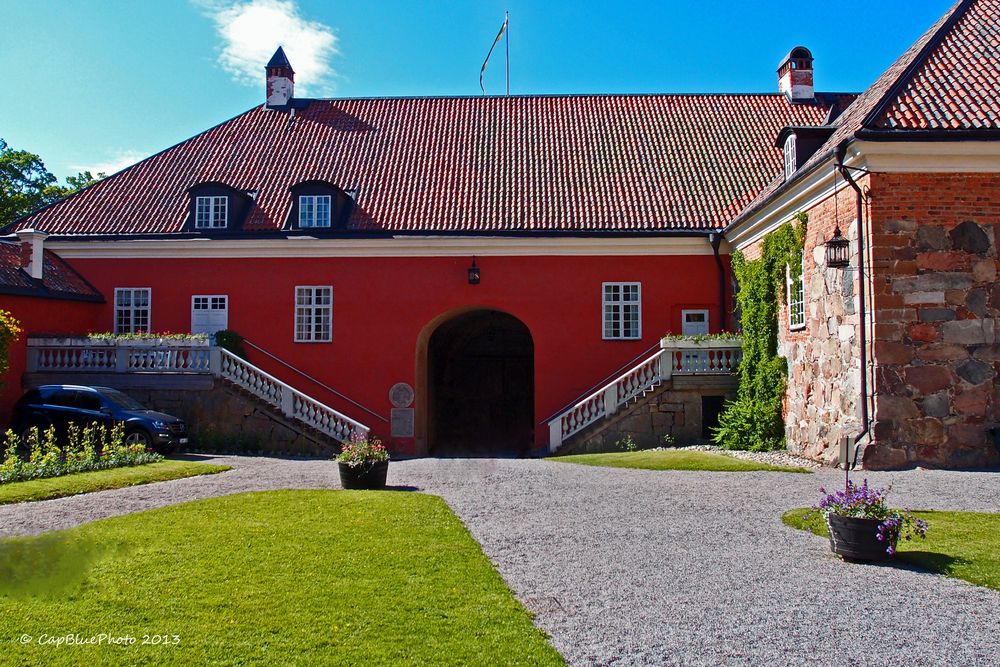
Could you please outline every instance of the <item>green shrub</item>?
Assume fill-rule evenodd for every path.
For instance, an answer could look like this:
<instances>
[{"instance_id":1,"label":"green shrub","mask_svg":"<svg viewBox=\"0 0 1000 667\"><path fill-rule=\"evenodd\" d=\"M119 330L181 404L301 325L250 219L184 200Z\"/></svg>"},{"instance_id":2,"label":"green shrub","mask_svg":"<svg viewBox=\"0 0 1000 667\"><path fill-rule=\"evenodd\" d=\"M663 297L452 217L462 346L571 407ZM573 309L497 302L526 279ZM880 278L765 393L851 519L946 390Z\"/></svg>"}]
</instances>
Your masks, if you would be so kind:
<instances>
[{"instance_id":1,"label":"green shrub","mask_svg":"<svg viewBox=\"0 0 1000 667\"><path fill-rule=\"evenodd\" d=\"M163 460L162 456L146 449L140 444L127 445L124 440L124 425L120 423L109 429L102 425L92 424L81 428L73 424L68 427L65 447L60 447L54 427L50 427L40 432L37 427L28 430L23 441L10 429L5 433L4 456L0 466L0 484L52 477L87 471L138 465ZM22 451L26 452L26 457L21 456Z\"/></svg>"},{"instance_id":2,"label":"green shrub","mask_svg":"<svg viewBox=\"0 0 1000 667\"><path fill-rule=\"evenodd\" d=\"M243 344L243 337L234 331L230 330L222 330L214 333L215 344L242 359L247 360L247 353Z\"/></svg>"},{"instance_id":3,"label":"green shrub","mask_svg":"<svg viewBox=\"0 0 1000 667\"><path fill-rule=\"evenodd\" d=\"M728 403L719 420L719 425L713 432L713 441L724 448L757 451L785 448L782 407L787 378L787 365L785 359L777 355L778 316L784 291L786 265L795 279L800 272L807 217L799 213L797 226L787 223L770 234L762 243L761 257L748 262L739 251L732 256L732 266L739 288L736 299L740 314L743 338L743 357L737 372L739 384L736 399Z\"/></svg>"}]
</instances>

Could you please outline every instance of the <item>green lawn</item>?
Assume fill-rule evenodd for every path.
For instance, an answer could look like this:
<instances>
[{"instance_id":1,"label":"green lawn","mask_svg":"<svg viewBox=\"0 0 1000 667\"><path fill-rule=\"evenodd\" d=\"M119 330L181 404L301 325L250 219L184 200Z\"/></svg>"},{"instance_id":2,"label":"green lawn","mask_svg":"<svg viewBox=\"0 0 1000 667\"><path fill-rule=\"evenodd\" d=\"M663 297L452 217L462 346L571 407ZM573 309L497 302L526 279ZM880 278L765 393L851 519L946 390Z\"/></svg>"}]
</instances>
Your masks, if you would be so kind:
<instances>
[{"instance_id":1,"label":"green lawn","mask_svg":"<svg viewBox=\"0 0 1000 667\"><path fill-rule=\"evenodd\" d=\"M158 462L136 466L78 473L56 477L16 482L0 485L0 505L19 502L43 500L102 490L112 489L220 472L229 470L229 466L224 466L186 461L167 460Z\"/></svg>"},{"instance_id":2,"label":"green lawn","mask_svg":"<svg viewBox=\"0 0 1000 667\"><path fill-rule=\"evenodd\" d=\"M550 457L551 461L597 466L631 468L654 470L719 471L729 472L748 471L772 471L806 473L811 471L800 467L775 466L736 458L717 453L693 450L648 450L632 452L618 452L574 455Z\"/></svg>"},{"instance_id":3,"label":"green lawn","mask_svg":"<svg viewBox=\"0 0 1000 667\"><path fill-rule=\"evenodd\" d=\"M940 574L965 580L974 584L1000 590L1000 514L959 512L919 511L913 515L928 521L929 527L926 539L899 540L896 558ZM817 535L828 537L827 527L822 515L807 508L800 508L785 513L781 519L784 523L795 528L810 531Z\"/></svg>"},{"instance_id":4,"label":"green lawn","mask_svg":"<svg viewBox=\"0 0 1000 667\"><path fill-rule=\"evenodd\" d=\"M563 663L459 520L439 497L413 493L334 491L277 491L224 496L90 523L72 530L0 543L0 591L0 654L5 664L282 665L446 665L557 665ZM37 644L43 635L97 637L101 634L136 637L133 646L58 646ZM167 645L141 645L145 635L167 635Z\"/></svg>"}]
</instances>

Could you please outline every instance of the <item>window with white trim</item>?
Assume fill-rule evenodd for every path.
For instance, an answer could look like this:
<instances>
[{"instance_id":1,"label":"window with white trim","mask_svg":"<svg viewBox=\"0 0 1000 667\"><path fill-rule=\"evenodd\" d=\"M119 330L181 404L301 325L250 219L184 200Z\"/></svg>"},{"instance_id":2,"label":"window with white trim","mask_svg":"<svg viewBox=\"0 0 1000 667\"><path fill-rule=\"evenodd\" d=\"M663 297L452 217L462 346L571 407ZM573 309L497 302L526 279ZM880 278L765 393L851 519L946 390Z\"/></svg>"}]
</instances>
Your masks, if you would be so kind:
<instances>
[{"instance_id":1,"label":"window with white trim","mask_svg":"<svg viewBox=\"0 0 1000 667\"><path fill-rule=\"evenodd\" d=\"M797 169L796 163L797 159L796 150L796 134L789 134L784 143L784 170L786 181Z\"/></svg>"},{"instance_id":2,"label":"window with white trim","mask_svg":"<svg viewBox=\"0 0 1000 667\"><path fill-rule=\"evenodd\" d=\"M295 342L330 342L332 338L332 286L296 286L295 291Z\"/></svg>"},{"instance_id":3,"label":"window with white trim","mask_svg":"<svg viewBox=\"0 0 1000 667\"><path fill-rule=\"evenodd\" d=\"M199 196L196 198L195 221L195 228L200 229L218 229L227 227L228 201L228 196Z\"/></svg>"},{"instance_id":4,"label":"window with white trim","mask_svg":"<svg viewBox=\"0 0 1000 667\"><path fill-rule=\"evenodd\" d=\"M804 255L803 260L798 277L792 278L790 267L786 264L786 272L787 298L789 325L789 330L799 330L805 328L806 323L805 318L804 275Z\"/></svg>"},{"instance_id":5,"label":"window with white trim","mask_svg":"<svg viewBox=\"0 0 1000 667\"><path fill-rule=\"evenodd\" d=\"M328 195L303 195L299 197L299 228L324 227L331 227L331 197Z\"/></svg>"},{"instance_id":6,"label":"window with white trim","mask_svg":"<svg viewBox=\"0 0 1000 667\"><path fill-rule=\"evenodd\" d=\"M151 288L115 288L115 334L149 332L150 328L151 306Z\"/></svg>"},{"instance_id":7,"label":"window with white trim","mask_svg":"<svg viewBox=\"0 0 1000 667\"><path fill-rule=\"evenodd\" d=\"M603 338L607 340L624 340L639 339L641 335L641 283L602 283L603 330Z\"/></svg>"}]
</instances>

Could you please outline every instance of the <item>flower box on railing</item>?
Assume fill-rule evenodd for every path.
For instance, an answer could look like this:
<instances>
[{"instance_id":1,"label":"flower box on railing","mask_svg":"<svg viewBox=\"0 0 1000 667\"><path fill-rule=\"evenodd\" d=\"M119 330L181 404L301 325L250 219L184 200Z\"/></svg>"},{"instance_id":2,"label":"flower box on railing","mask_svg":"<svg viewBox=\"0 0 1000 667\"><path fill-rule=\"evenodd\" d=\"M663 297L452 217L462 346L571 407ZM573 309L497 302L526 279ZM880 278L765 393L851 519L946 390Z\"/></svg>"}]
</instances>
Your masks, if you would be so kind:
<instances>
[{"instance_id":1,"label":"flower box on railing","mask_svg":"<svg viewBox=\"0 0 1000 667\"><path fill-rule=\"evenodd\" d=\"M54 336L28 336L27 341L28 347L61 347L106 348L122 347L135 348L173 348L210 347L210 339L203 335L193 335L184 337L175 337L87 336L60 337Z\"/></svg>"},{"instance_id":2,"label":"flower box on railing","mask_svg":"<svg viewBox=\"0 0 1000 667\"><path fill-rule=\"evenodd\" d=\"M659 345L663 349L711 349L742 348L742 337L726 338L701 338L694 337L690 338L662 338Z\"/></svg>"}]
</instances>

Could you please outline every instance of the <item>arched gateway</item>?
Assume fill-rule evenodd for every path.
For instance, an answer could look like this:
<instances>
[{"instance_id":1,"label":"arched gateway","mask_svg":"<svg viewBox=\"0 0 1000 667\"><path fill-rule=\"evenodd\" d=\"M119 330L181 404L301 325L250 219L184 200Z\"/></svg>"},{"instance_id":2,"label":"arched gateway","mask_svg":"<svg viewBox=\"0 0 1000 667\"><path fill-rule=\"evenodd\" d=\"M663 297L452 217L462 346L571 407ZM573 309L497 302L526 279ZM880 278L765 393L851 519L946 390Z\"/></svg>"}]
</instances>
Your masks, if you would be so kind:
<instances>
[{"instance_id":1,"label":"arched gateway","mask_svg":"<svg viewBox=\"0 0 1000 667\"><path fill-rule=\"evenodd\" d=\"M526 325L511 315L496 310L480 309L464 312L443 322L431 334L427 343L426 383L427 399L426 422L427 453L433 456L523 456L532 448L534 433L534 348L532 336Z\"/></svg>"}]
</instances>

